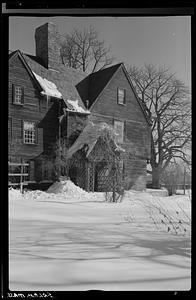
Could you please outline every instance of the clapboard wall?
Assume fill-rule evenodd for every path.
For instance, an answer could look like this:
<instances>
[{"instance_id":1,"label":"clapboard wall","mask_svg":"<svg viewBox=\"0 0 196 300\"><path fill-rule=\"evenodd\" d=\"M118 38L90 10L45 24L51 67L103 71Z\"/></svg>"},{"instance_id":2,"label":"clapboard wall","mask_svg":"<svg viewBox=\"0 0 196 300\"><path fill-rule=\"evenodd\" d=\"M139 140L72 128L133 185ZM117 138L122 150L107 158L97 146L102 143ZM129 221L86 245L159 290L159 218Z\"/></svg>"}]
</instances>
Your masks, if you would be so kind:
<instances>
[{"instance_id":1,"label":"clapboard wall","mask_svg":"<svg viewBox=\"0 0 196 300\"><path fill-rule=\"evenodd\" d=\"M127 188L132 188L141 190L146 187L146 163L150 156L151 141L150 134L150 126L137 100L133 90L122 67L120 67L115 73L105 88L100 94L94 103L91 108L91 120L96 123L101 122L105 122L113 126L115 120L124 122L124 139L121 146L125 149L127 154L124 163L124 173ZM125 105L118 104L117 95L118 88L124 89L126 94L126 101Z\"/></svg>"},{"instance_id":2,"label":"clapboard wall","mask_svg":"<svg viewBox=\"0 0 196 300\"><path fill-rule=\"evenodd\" d=\"M58 119L56 116L58 112L58 104L50 100L47 100L45 96L41 96L39 91L34 81L25 67L19 56L15 56L10 62L9 67L9 87L8 108L9 112L8 125L8 133L9 155L12 159L20 160L20 158L27 159L25 160L31 159L39 155L55 140L55 136L57 131ZM26 144L23 143L23 121L32 121L36 123L36 143L32 145ZM14 85L20 85L24 90L24 104L22 105L13 104L13 91Z\"/></svg>"}]
</instances>

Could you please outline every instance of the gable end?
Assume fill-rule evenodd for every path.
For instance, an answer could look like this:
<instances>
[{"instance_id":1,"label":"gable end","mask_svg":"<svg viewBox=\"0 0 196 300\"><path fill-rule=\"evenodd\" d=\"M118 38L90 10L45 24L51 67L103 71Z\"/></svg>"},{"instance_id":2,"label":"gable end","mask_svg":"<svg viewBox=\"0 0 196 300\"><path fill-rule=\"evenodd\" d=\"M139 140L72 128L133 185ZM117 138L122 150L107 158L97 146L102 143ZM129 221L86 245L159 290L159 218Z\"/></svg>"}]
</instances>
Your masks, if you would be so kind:
<instances>
[{"instance_id":1,"label":"gable end","mask_svg":"<svg viewBox=\"0 0 196 300\"><path fill-rule=\"evenodd\" d=\"M135 97L137 102L138 102L140 109L141 109L146 120L148 125L151 126L151 122L148 117L143 106L142 105L138 97L134 87L128 75L123 63L122 62L112 75L110 79L99 94L95 100L92 104L90 108L90 112L92 110L96 103L99 99L99 98L103 93L110 83L114 76L120 69L122 66L123 73L124 73L127 80Z\"/></svg>"},{"instance_id":2,"label":"gable end","mask_svg":"<svg viewBox=\"0 0 196 300\"><path fill-rule=\"evenodd\" d=\"M31 69L25 60L21 52L19 51L21 50L16 50L16 52L10 57L9 61L10 63L18 56L21 61L29 74L31 78L32 78L36 85L39 91L42 91L43 90L39 83L35 77Z\"/></svg>"}]
</instances>

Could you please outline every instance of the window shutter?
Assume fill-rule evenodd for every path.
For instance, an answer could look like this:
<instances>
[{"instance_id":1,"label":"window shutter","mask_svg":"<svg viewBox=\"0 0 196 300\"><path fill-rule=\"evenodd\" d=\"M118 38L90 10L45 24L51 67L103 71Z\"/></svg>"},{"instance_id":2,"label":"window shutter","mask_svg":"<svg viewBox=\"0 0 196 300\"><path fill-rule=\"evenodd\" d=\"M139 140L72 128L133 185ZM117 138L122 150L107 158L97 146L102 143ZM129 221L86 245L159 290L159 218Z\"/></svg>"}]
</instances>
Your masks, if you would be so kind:
<instances>
[{"instance_id":1,"label":"window shutter","mask_svg":"<svg viewBox=\"0 0 196 300\"><path fill-rule=\"evenodd\" d=\"M38 139L39 131L38 126L38 122L36 122L35 125L35 143L38 144Z\"/></svg>"},{"instance_id":2,"label":"window shutter","mask_svg":"<svg viewBox=\"0 0 196 300\"><path fill-rule=\"evenodd\" d=\"M15 86L16 85L12 84L12 103L16 102L14 101L15 99Z\"/></svg>"},{"instance_id":3,"label":"window shutter","mask_svg":"<svg viewBox=\"0 0 196 300\"><path fill-rule=\"evenodd\" d=\"M126 142L126 137L127 139L126 134L126 121L124 121L124 133L123 142Z\"/></svg>"},{"instance_id":4,"label":"window shutter","mask_svg":"<svg viewBox=\"0 0 196 300\"><path fill-rule=\"evenodd\" d=\"M23 143L24 141L24 120L21 120L21 137Z\"/></svg>"},{"instance_id":5,"label":"window shutter","mask_svg":"<svg viewBox=\"0 0 196 300\"><path fill-rule=\"evenodd\" d=\"M124 104L126 104L126 89L124 89Z\"/></svg>"},{"instance_id":6,"label":"window shutter","mask_svg":"<svg viewBox=\"0 0 196 300\"><path fill-rule=\"evenodd\" d=\"M24 88L23 87L21 88L22 90L21 103L22 104L24 104Z\"/></svg>"}]
</instances>

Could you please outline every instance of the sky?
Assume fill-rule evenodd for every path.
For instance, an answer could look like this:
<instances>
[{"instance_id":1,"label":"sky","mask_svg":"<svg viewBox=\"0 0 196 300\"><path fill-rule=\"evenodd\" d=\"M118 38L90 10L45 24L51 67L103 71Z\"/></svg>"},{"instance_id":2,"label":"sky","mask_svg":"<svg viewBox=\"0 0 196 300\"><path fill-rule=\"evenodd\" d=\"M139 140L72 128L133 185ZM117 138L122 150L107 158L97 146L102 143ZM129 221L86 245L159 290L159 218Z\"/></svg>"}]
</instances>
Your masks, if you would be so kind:
<instances>
[{"instance_id":1,"label":"sky","mask_svg":"<svg viewBox=\"0 0 196 300\"><path fill-rule=\"evenodd\" d=\"M148 17L83 17L85 16L71 17L60 16L54 17L33 17L27 16L19 17L11 16L9 19L9 50L14 50L19 49L23 52L30 54L35 55L35 44L34 33L36 28L45 23L50 21L57 25L60 34L70 33L73 28L79 28L77 29L88 28L91 24L98 31L100 39L105 41L106 45L111 45L111 53L116 59L113 63L123 62L130 65L134 65L141 68L145 63L157 66L163 66L170 67L171 72L176 74L177 78L184 81L187 86L191 87L191 16Z\"/></svg>"}]
</instances>

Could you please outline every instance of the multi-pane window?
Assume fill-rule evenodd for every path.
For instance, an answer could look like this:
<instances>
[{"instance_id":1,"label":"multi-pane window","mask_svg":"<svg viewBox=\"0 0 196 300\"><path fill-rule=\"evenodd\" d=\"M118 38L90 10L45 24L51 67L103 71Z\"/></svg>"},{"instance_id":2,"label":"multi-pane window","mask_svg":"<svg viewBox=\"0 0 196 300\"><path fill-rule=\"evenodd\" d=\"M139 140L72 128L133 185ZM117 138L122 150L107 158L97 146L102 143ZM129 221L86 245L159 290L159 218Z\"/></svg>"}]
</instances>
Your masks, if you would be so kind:
<instances>
[{"instance_id":1,"label":"multi-pane window","mask_svg":"<svg viewBox=\"0 0 196 300\"><path fill-rule=\"evenodd\" d=\"M117 143L123 143L124 139L124 122L120 121L114 121L114 128L116 135L115 139Z\"/></svg>"},{"instance_id":2,"label":"multi-pane window","mask_svg":"<svg viewBox=\"0 0 196 300\"><path fill-rule=\"evenodd\" d=\"M23 124L23 140L25 144L35 144L36 142L36 133L35 122L24 121Z\"/></svg>"},{"instance_id":3,"label":"multi-pane window","mask_svg":"<svg viewBox=\"0 0 196 300\"><path fill-rule=\"evenodd\" d=\"M22 104L24 103L23 98L23 89L22 87L17 85L13 85L13 103L16 104Z\"/></svg>"},{"instance_id":4,"label":"multi-pane window","mask_svg":"<svg viewBox=\"0 0 196 300\"><path fill-rule=\"evenodd\" d=\"M118 104L123 104L124 106L125 102L125 96L126 92L125 94L125 89L119 88L118 89Z\"/></svg>"}]
</instances>

